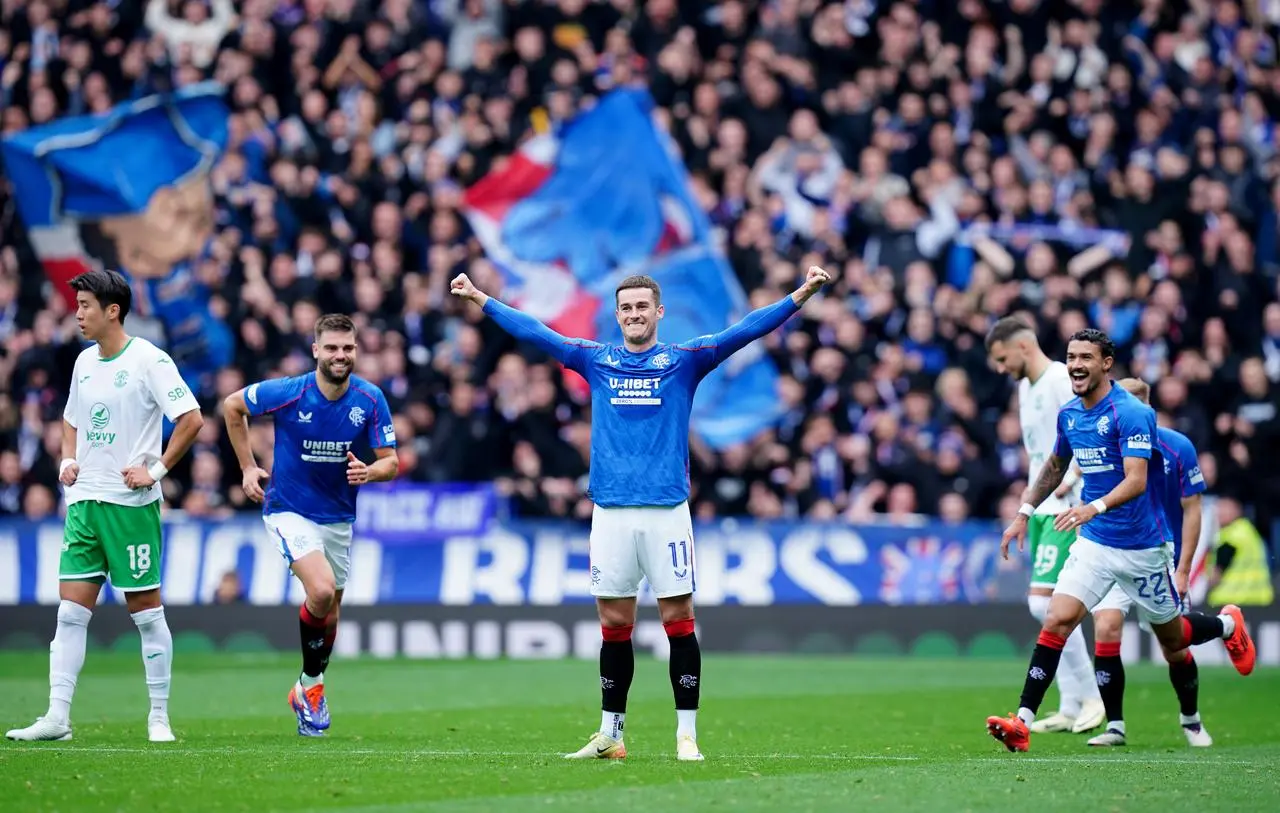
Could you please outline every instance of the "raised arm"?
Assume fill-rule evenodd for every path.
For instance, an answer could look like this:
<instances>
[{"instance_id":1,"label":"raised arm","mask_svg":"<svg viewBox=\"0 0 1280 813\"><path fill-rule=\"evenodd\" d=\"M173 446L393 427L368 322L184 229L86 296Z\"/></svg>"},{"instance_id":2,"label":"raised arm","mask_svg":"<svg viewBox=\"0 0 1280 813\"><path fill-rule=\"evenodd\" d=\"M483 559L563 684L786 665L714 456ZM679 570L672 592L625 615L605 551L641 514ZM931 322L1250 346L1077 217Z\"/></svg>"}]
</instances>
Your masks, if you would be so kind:
<instances>
[{"instance_id":1,"label":"raised arm","mask_svg":"<svg viewBox=\"0 0 1280 813\"><path fill-rule=\"evenodd\" d=\"M819 266L810 266L804 284L787 297L773 304L754 310L737 323L715 334L701 337L680 345L683 349L710 351L704 373L723 362L743 347L775 330L794 314L824 285L830 281L830 275Z\"/></svg>"},{"instance_id":2,"label":"raised arm","mask_svg":"<svg viewBox=\"0 0 1280 813\"><path fill-rule=\"evenodd\" d=\"M545 325L538 320L489 296L475 287L466 273L456 276L451 284L451 293L477 305L502 328L518 340L529 342L558 360L567 367L581 373L585 371L589 351L601 345L588 340L565 337Z\"/></svg>"}]
</instances>

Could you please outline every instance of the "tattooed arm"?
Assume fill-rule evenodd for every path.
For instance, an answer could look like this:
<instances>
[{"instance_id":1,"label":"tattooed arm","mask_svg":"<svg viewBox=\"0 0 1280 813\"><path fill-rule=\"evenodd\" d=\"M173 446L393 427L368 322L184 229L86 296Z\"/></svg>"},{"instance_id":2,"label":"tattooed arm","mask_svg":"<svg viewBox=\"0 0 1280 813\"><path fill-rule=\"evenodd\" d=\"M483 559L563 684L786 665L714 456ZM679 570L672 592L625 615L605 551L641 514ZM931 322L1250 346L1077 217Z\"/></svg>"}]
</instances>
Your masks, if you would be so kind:
<instances>
[{"instance_id":1,"label":"tattooed arm","mask_svg":"<svg viewBox=\"0 0 1280 813\"><path fill-rule=\"evenodd\" d=\"M1043 466L1036 480L1024 493L1024 502L1029 503L1033 508L1037 507L1046 499L1055 492L1062 483L1070 466L1072 458L1059 456L1055 454L1050 456Z\"/></svg>"}]
</instances>

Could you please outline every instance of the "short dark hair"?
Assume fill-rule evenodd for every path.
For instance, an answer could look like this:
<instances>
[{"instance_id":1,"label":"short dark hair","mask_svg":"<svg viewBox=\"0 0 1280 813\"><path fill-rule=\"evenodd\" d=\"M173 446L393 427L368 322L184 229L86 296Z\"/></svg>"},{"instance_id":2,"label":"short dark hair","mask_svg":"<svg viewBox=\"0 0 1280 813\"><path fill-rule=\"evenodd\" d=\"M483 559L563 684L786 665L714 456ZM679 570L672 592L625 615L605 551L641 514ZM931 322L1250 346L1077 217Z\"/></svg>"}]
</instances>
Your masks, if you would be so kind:
<instances>
[{"instance_id":1,"label":"short dark hair","mask_svg":"<svg viewBox=\"0 0 1280 813\"><path fill-rule=\"evenodd\" d=\"M996 342L1006 342L1020 333L1026 332L1035 333L1035 329L1027 320L1020 316L1007 316L998 320L989 331L985 340L985 347L989 352Z\"/></svg>"},{"instance_id":2,"label":"short dark hair","mask_svg":"<svg viewBox=\"0 0 1280 813\"><path fill-rule=\"evenodd\" d=\"M110 305L117 305L119 309L119 320L122 325L131 309L132 301L132 290L130 285L120 272L101 269L93 269L73 277L68 284L74 292L85 292L93 295L104 310Z\"/></svg>"},{"instance_id":3,"label":"short dark hair","mask_svg":"<svg viewBox=\"0 0 1280 813\"><path fill-rule=\"evenodd\" d=\"M1114 358L1116 350L1115 342L1103 331L1092 328L1087 328L1078 331L1069 337L1068 342L1081 341L1091 343L1098 347L1103 358Z\"/></svg>"},{"instance_id":4,"label":"short dark hair","mask_svg":"<svg viewBox=\"0 0 1280 813\"><path fill-rule=\"evenodd\" d=\"M327 332L348 333L355 333L355 326L353 320L345 314L325 314L316 320L314 331L317 342L323 333Z\"/></svg>"},{"instance_id":5,"label":"short dark hair","mask_svg":"<svg viewBox=\"0 0 1280 813\"><path fill-rule=\"evenodd\" d=\"M621 291L631 289L647 289L652 291L654 295L655 305L661 304L661 290L659 285L652 277L645 275L632 275L625 278L620 282L615 290L615 303L617 302L617 298Z\"/></svg>"}]
</instances>

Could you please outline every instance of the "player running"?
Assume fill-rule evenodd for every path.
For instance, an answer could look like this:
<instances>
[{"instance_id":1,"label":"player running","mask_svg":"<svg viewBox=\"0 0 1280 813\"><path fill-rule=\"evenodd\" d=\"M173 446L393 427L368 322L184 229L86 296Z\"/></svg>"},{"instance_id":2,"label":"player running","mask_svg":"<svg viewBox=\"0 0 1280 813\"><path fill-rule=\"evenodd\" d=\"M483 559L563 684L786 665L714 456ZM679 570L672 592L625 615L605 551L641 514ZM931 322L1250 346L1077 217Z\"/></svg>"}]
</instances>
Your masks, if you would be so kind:
<instances>
[{"instance_id":1,"label":"player running","mask_svg":"<svg viewBox=\"0 0 1280 813\"><path fill-rule=\"evenodd\" d=\"M1185 608L1191 568L1200 536L1203 494L1206 488L1194 446L1187 437L1168 427L1158 427L1156 435L1161 466L1150 465L1148 492L1166 522L1171 561L1176 562L1171 599ZM1105 732L1089 740L1089 746L1122 746L1126 744L1123 704L1125 675L1120 653L1124 618L1133 603L1128 595L1116 585L1093 610L1097 651L1097 672L1109 723ZM1179 700L1181 729L1192 747L1210 747L1214 742L1201 722L1198 710L1198 667L1189 648L1167 656L1170 680ZM1150 387L1140 379L1128 378L1115 383L1144 403L1149 405Z\"/></svg>"},{"instance_id":2,"label":"player running","mask_svg":"<svg viewBox=\"0 0 1280 813\"><path fill-rule=\"evenodd\" d=\"M590 545L592 587L602 627L600 672L602 725L582 749L565 757L575 759L620 759L626 756L623 734L627 697L635 668L631 636L636 617L636 598L641 580L646 577L658 600L659 612L670 643L669 671L677 714L677 760L702 761L696 738L696 711L699 703L701 659L694 623L695 555L689 507L688 440L690 410L698 383L732 354L782 325L831 278L822 268L812 266L803 285L783 300L755 311L722 332L675 345L658 342L655 331L664 314L659 285L647 275L624 278L615 291L615 315L625 341L620 346L568 338L478 290L464 273L451 282L452 293L476 304L512 336L532 343L588 380L592 393L592 438L589 494L594 504Z\"/></svg>"},{"instance_id":3,"label":"player running","mask_svg":"<svg viewBox=\"0 0 1280 813\"><path fill-rule=\"evenodd\" d=\"M1156 435L1155 412L1107 378L1114 363L1114 344L1103 332L1087 328L1071 336L1066 361L1076 399L1065 406L1058 415L1056 447L1002 539L1002 554L1007 557L1009 544L1015 539L1023 550L1029 519L1036 507L1058 488L1074 456L1083 472L1083 503L1057 516L1056 530L1079 529L1079 537L1073 545L1052 596L1046 619L1031 658L1017 715L987 718L988 732L1012 751L1028 751L1031 723L1056 672L1067 637L1114 586L1119 585L1150 624L1168 658L1191 645L1222 638L1233 664L1243 676L1252 673L1257 655L1239 607L1228 605L1218 617L1194 612L1179 616L1162 518L1147 490L1147 471Z\"/></svg>"},{"instance_id":4,"label":"player running","mask_svg":"<svg viewBox=\"0 0 1280 813\"><path fill-rule=\"evenodd\" d=\"M264 525L305 589L306 599L299 611L302 659L302 672L288 696L301 736L321 736L331 723L324 692L324 674L334 647L341 602L348 575L358 487L366 483L392 480L398 472L395 435L389 407L380 388L352 374L357 359L356 330L349 316L329 314L316 321L313 354L317 361L316 371L301 376L258 382L227 397L223 405L229 437L243 471L242 487L248 499L264 504ZM271 415L275 426L273 470L270 474L257 465L249 440L248 418ZM356 455L370 447L376 459L370 466ZM261 481L271 479L264 494Z\"/></svg>"},{"instance_id":5,"label":"player running","mask_svg":"<svg viewBox=\"0 0 1280 813\"><path fill-rule=\"evenodd\" d=\"M59 604L56 632L50 648L50 699L48 711L29 727L6 732L11 740L71 740L70 707L86 653L87 629L106 577L125 597L126 605L139 631L150 706L147 728L151 742L173 742L168 710L173 644L161 600L161 481L188 450L204 425L199 406L169 356L145 339L128 336L123 325L132 305L132 292L123 275L112 271L92 270L70 280L76 294L77 320L84 338L97 344L84 349L76 360L64 414L60 474L68 506L59 569ZM163 419L167 417L176 423L167 449L161 455Z\"/></svg>"},{"instance_id":6,"label":"player running","mask_svg":"<svg viewBox=\"0 0 1280 813\"><path fill-rule=\"evenodd\" d=\"M1033 326L1020 317L1012 316L998 320L985 338L988 354L999 370L1012 376L1018 383L1019 419L1031 477L1037 475L1054 451L1058 410L1075 398L1065 363L1052 361L1040 348ZM1064 476L1062 485L1044 500L1028 520L1028 537L1032 574L1027 603L1036 621L1043 625L1053 590L1076 536L1075 530L1058 531L1053 528L1054 516L1079 502L1079 470L1073 465ZM1064 732L1081 733L1097 728L1105 721L1105 709L1100 696L1083 631L1077 627L1067 639L1057 679L1061 697L1060 709L1046 719L1038 720L1029 728L1034 733Z\"/></svg>"}]
</instances>

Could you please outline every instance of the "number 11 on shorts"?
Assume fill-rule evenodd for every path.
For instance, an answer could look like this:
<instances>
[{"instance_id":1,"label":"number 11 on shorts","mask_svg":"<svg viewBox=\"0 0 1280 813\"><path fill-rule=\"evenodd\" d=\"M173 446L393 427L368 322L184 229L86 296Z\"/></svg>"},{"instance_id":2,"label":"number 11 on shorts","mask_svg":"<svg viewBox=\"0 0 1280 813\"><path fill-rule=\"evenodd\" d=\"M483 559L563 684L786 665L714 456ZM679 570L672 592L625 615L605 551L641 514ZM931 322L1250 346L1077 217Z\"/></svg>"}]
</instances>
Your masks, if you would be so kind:
<instances>
[{"instance_id":1,"label":"number 11 on shorts","mask_svg":"<svg viewBox=\"0 0 1280 813\"><path fill-rule=\"evenodd\" d=\"M677 578L684 578L687 573L689 563L688 550L688 543L686 539L681 541L668 543L671 556L673 570Z\"/></svg>"}]
</instances>

